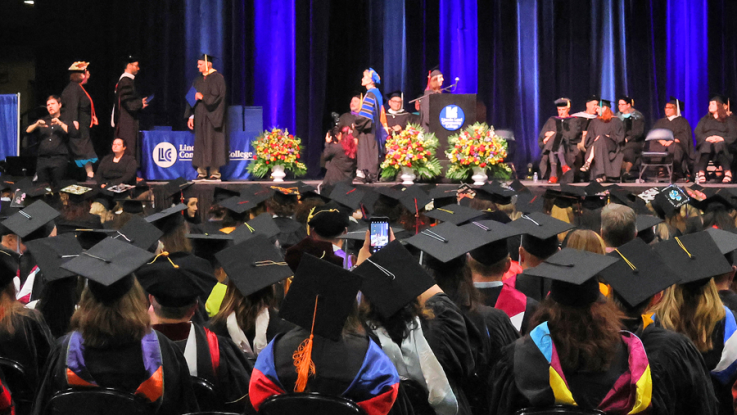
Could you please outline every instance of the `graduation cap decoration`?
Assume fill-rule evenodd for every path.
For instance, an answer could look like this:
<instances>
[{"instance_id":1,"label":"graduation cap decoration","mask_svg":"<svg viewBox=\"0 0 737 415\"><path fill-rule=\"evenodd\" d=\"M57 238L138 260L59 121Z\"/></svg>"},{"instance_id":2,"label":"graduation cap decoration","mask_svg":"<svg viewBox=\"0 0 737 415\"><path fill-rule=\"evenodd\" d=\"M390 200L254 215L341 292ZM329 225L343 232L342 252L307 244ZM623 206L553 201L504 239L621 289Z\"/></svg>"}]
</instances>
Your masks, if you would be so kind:
<instances>
[{"instance_id":1,"label":"graduation cap decoration","mask_svg":"<svg viewBox=\"0 0 737 415\"><path fill-rule=\"evenodd\" d=\"M710 234L704 231L677 237L669 240L662 241L654 246L655 250L671 268L681 275L680 284L699 281L705 284L711 278L731 271L731 265L726 259Z\"/></svg>"},{"instance_id":2,"label":"graduation cap decoration","mask_svg":"<svg viewBox=\"0 0 737 415\"><path fill-rule=\"evenodd\" d=\"M658 214L666 217L671 215L674 213L684 205L688 203L690 199L686 193L682 189L675 185L671 185L664 188L661 192L656 195L651 204Z\"/></svg>"},{"instance_id":3,"label":"graduation cap decoration","mask_svg":"<svg viewBox=\"0 0 737 415\"><path fill-rule=\"evenodd\" d=\"M25 238L34 232L40 229L48 224L61 214L43 201L36 201L28 207L17 212L1 223L2 225L21 238ZM48 236L48 234L42 236Z\"/></svg>"},{"instance_id":4,"label":"graduation cap decoration","mask_svg":"<svg viewBox=\"0 0 737 415\"><path fill-rule=\"evenodd\" d=\"M270 213L262 213L253 219L236 228L230 235L232 237L235 244L239 244L254 237L255 235L259 234L269 238L275 237L280 233L280 229Z\"/></svg>"},{"instance_id":5,"label":"graduation cap decoration","mask_svg":"<svg viewBox=\"0 0 737 415\"><path fill-rule=\"evenodd\" d=\"M69 71L74 72L80 72L84 73L87 69L90 63L89 62L79 61L75 61L68 69Z\"/></svg>"},{"instance_id":6,"label":"graduation cap decoration","mask_svg":"<svg viewBox=\"0 0 737 415\"><path fill-rule=\"evenodd\" d=\"M38 265L43 274L46 281L53 281L76 275L60 266L81 254L83 250L81 246L73 234L63 234L58 236L31 241L26 244L29 251Z\"/></svg>"},{"instance_id":7,"label":"graduation cap decoration","mask_svg":"<svg viewBox=\"0 0 737 415\"><path fill-rule=\"evenodd\" d=\"M352 271L362 277L361 292L367 296L371 303L384 318L389 318L435 284L433 279L415 259L412 255L398 240L391 242Z\"/></svg>"},{"instance_id":8,"label":"graduation cap decoration","mask_svg":"<svg viewBox=\"0 0 737 415\"><path fill-rule=\"evenodd\" d=\"M223 250L215 255L230 280L234 282L237 288L244 297L281 281L292 276L293 272L286 263L279 249L268 241L264 235L256 234L255 236L243 242Z\"/></svg>"},{"instance_id":9,"label":"graduation cap decoration","mask_svg":"<svg viewBox=\"0 0 737 415\"><path fill-rule=\"evenodd\" d=\"M349 225L350 221L347 213L341 210L335 203L330 203L325 205L313 207L310 212L307 219L308 229L308 235L311 228L318 234L324 237L333 237L341 234Z\"/></svg>"},{"instance_id":10,"label":"graduation cap decoration","mask_svg":"<svg viewBox=\"0 0 737 415\"><path fill-rule=\"evenodd\" d=\"M436 207L432 210L425 213L426 216L444 222L449 222L455 225L460 225L466 222L479 217L484 213L466 206L456 205L448 205L443 207Z\"/></svg>"}]
</instances>

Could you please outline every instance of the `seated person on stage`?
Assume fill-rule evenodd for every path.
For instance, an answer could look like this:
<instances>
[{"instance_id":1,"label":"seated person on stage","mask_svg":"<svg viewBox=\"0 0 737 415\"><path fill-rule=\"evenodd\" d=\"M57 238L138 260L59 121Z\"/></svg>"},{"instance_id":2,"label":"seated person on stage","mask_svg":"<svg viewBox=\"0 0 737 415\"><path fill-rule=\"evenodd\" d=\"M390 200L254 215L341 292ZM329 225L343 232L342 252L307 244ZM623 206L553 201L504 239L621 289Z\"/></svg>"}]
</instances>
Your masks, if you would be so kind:
<instances>
[{"instance_id":1,"label":"seated person on stage","mask_svg":"<svg viewBox=\"0 0 737 415\"><path fill-rule=\"evenodd\" d=\"M554 102L557 108L558 115L549 118L540 131L538 138L538 144L542 152L542 158L540 164L540 172L543 179L546 175L548 170L548 163L550 166L550 174L549 183L558 183L558 166L560 165L563 176L572 168L567 164L567 160L573 162L576 156L572 151L576 144L572 144L579 132L578 128L579 124L578 120L570 115L571 101L567 98L559 98Z\"/></svg>"},{"instance_id":2,"label":"seated person on stage","mask_svg":"<svg viewBox=\"0 0 737 415\"><path fill-rule=\"evenodd\" d=\"M294 218L295 212L299 202L299 190L295 187L291 187L271 186L275 191L271 198L266 201L267 211L273 215L273 219L280 230L277 239L282 250L285 250L299 242L307 236L305 228L298 222Z\"/></svg>"},{"instance_id":3,"label":"seated person on stage","mask_svg":"<svg viewBox=\"0 0 737 415\"><path fill-rule=\"evenodd\" d=\"M624 136L623 124L614 114L611 110L611 102L607 100L600 100L600 116L591 122L587 131L585 146L587 150L586 161L580 170L585 172L590 170L590 177L599 182L620 177L623 158Z\"/></svg>"},{"instance_id":4,"label":"seated person on stage","mask_svg":"<svg viewBox=\"0 0 737 415\"><path fill-rule=\"evenodd\" d=\"M684 103L671 96L669 101L664 107L665 118L660 119L653 124L652 129L662 128L672 130L675 140L669 141L661 140L648 142L648 151L659 152L668 152L673 158L673 180L685 179L693 166L693 149L692 130L689 123L682 115L684 108Z\"/></svg>"},{"instance_id":5,"label":"seated person on stage","mask_svg":"<svg viewBox=\"0 0 737 415\"><path fill-rule=\"evenodd\" d=\"M410 113L405 110L403 106L403 93L400 91L394 91L388 95L389 110L386 113L388 132L391 134L395 134L402 131L409 124L419 125L420 121L419 116Z\"/></svg>"},{"instance_id":6,"label":"seated person on stage","mask_svg":"<svg viewBox=\"0 0 737 415\"><path fill-rule=\"evenodd\" d=\"M321 157L326 169L325 176L323 180L323 186L327 186L334 185L339 182L348 181L352 181L356 173L356 168L357 140L352 133L350 127L344 127L333 136L330 131L325 136L326 145Z\"/></svg>"},{"instance_id":7,"label":"seated person on stage","mask_svg":"<svg viewBox=\"0 0 737 415\"><path fill-rule=\"evenodd\" d=\"M154 255L119 239L108 238L62 265L64 269L88 278L88 285L83 291L79 305L71 320L72 332L61 338L49 355L46 373L34 406L34 414L41 414L53 395L60 391L70 389L112 388L135 395L155 414L174 414L195 412L199 409L193 393L187 362L174 343L151 328L145 293L133 273L141 266L150 261ZM80 402L80 405L91 405L89 401Z\"/></svg>"},{"instance_id":8,"label":"seated person on stage","mask_svg":"<svg viewBox=\"0 0 737 415\"><path fill-rule=\"evenodd\" d=\"M68 145L69 137L76 134L77 130L68 117L61 115L62 102L60 96L52 95L47 98L46 107L49 114L33 123L26 130L27 134L36 131L38 139L38 153L36 170L39 183L50 183L55 190L61 181L65 178L69 160L69 150Z\"/></svg>"},{"instance_id":9,"label":"seated person on stage","mask_svg":"<svg viewBox=\"0 0 737 415\"><path fill-rule=\"evenodd\" d=\"M103 158L98 167L94 180L102 188L113 186L124 183L130 185L134 185L136 180L136 172L138 165L134 157L125 153L126 147L124 140L119 137L113 140L112 149L113 153L108 155Z\"/></svg>"},{"instance_id":10,"label":"seated person on stage","mask_svg":"<svg viewBox=\"0 0 737 415\"><path fill-rule=\"evenodd\" d=\"M246 407L250 368L245 356L229 338L218 336L206 328L191 321L198 307L198 299L207 293L216 280L209 272L209 263L190 254L181 253L173 255L163 253L155 258L154 261L140 268L136 274L143 287L147 292L150 304L149 313L152 323L152 328L166 336L183 354L189 368L190 376L202 378L211 383L219 400L223 405L220 409L226 408L240 412Z\"/></svg>"},{"instance_id":11,"label":"seated person on stage","mask_svg":"<svg viewBox=\"0 0 737 415\"><path fill-rule=\"evenodd\" d=\"M695 166L696 174L696 183L702 183L706 181L705 172L709 161L713 160L716 167L721 167L723 171L723 183L732 183L731 160L728 148L737 138L737 124L728 118L724 106L726 99L718 95L710 99L709 106L709 112L699 122L694 132L696 139L696 162Z\"/></svg>"},{"instance_id":12,"label":"seated person on stage","mask_svg":"<svg viewBox=\"0 0 737 415\"><path fill-rule=\"evenodd\" d=\"M628 96L622 96L618 98L618 111L615 115L623 122L625 139L623 162L622 166L626 177L628 177L632 168L639 159L644 146L645 134L645 120L643 114L634 108L634 100Z\"/></svg>"},{"instance_id":13,"label":"seated person on stage","mask_svg":"<svg viewBox=\"0 0 737 415\"><path fill-rule=\"evenodd\" d=\"M575 157L573 167L575 172L577 181L581 179L581 174L579 170L584 163L584 158L586 151L585 143L586 141L587 131L592 120L597 118L599 109L599 101L600 99L598 95L592 95L585 101L585 110L572 115L576 118L578 125L577 129L578 133L571 142L571 145L576 147L571 149Z\"/></svg>"},{"instance_id":14,"label":"seated person on stage","mask_svg":"<svg viewBox=\"0 0 737 415\"><path fill-rule=\"evenodd\" d=\"M356 296L363 281L358 275L310 255L305 254L280 310L280 316L299 326L284 334L277 335L259 355L251 379L249 394L254 408L258 411L265 400L272 396L295 392L309 392L343 397L352 400L368 414L385 415L390 411L397 397L400 379L396 369L381 347L369 337L359 318Z\"/></svg>"}]
</instances>

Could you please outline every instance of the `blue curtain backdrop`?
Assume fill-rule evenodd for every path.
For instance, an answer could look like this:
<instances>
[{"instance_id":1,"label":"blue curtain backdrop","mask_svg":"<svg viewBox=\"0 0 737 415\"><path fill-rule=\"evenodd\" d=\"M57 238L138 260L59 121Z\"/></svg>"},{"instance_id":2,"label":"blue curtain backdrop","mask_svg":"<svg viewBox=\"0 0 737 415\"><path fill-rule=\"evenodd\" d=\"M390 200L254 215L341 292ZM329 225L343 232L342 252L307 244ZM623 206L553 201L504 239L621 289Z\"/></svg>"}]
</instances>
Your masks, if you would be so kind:
<instances>
[{"instance_id":1,"label":"blue curtain backdrop","mask_svg":"<svg viewBox=\"0 0 737 415\"><path fill-rule=\"evenodd\" d=\"M446 85L461 77L458 92L478 93L482 119L499 128L513 128L518 139L517 163L533 162L538 154L536 135L542 123L556 111L551 101L563 95L573 100L573 112L583 110L585 97L595 94L614 100L622 93L632 96L650 124L663 116L663 106L671 94L686 102L686 115L694 127L706 110L708 95L714 91L737 97L737 31L733 30L732 17L737 15L737 2L730 0L526 0L504 1L455 0L184 0L108 0L60 0L36 3L39 25L58 35L58 44L50 50L40 38L37 53L37 105L50 93L59 93L68 81L66 67L74 60L91 60L94 74L88 87L102 120L92 134L101 155L108 152L112 131L108 126L113 87L122 71L121 58L130 53L140 54L143 67L136 80L142 94L156 93L156 101L143 113L142 128L167 124L183 130L184 94L196 72L195 61L200 52L208 52L220 58L214 64L226 77L231 105L263 105L265 127L285 126L303 138L310 177L320 177L319 159L326 131L331 125L331 112L346 113L352 93L361 91L361 71L371 65L382 75L382 93L402 88L407 102L423 93L428 70L438 64L445 71ZM78 42L77 28L83 26L89 34L85 42Z\"/></svg>"},{"instance_id":2,"label":"blue curtain backdrop","mask_svg":"<svg viewBox=\"0 0 737 415\"><path fill-rule=\"evenodd\" d=\"M14 94L4 94L0 96L0 160L4 160L8 156L17 156L18 124L19 106L18 95Z\"/></svg>"}]
</instances>

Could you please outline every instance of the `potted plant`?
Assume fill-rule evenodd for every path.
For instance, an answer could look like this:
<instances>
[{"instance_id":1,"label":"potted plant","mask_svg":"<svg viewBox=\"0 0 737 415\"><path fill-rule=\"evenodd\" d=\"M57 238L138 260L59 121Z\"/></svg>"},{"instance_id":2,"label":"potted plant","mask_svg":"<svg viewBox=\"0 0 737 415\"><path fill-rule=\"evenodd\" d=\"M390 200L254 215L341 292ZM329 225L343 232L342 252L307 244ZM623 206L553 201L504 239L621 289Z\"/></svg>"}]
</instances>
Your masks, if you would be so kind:
<instances>
[{"instance_id":1,"label":"potted plant","mask_svg":"<svg viewBox=\"0 0 737 415\"><path fill-rule=\"evenodd\" d=\"M505 140L495 134L493 127L483 123L476 123L448 138L449 148L445 153L451 163L445 177L455 180L466 180L471 173L475 185L483 185L487 180L489 171L494 178L505 179L511 177L511 169L504 161L507 155L507 144Z\"/></svg>"},{"instance_id":2,"label":"potted plant","mask_svg":"<svg viewBox=\"0 0 737 415\"><path fill-rule=\"evenodd\" d=\"M290 134L286 129L272 128L271 130L262 132L252 143L252 147L255 151L253 159L247 168L248 172L256 177L263 178L271 171L271 176L275 182L283 182L286 175L285 170L293 172L295 176L301 176L306 174L306 165L299 161L301 157L301 139Z\"/></svg>"},{"instance_id":3,"label":"potted plant","mask_svg":"<svg viewBox=\"0 0 737 415\"><path fill-rule=\"evenodd\" d=\"M431 179L441 174L441 166L435 155L439 142L433 133L425 133L418 125L408 124L406 128L397 134L389 137L385 145L385 158L381 165L381 177L386 180L392 180L401 172L400 178L405 185L412 184L417 177Z\"/></svg>"}]
</instances>

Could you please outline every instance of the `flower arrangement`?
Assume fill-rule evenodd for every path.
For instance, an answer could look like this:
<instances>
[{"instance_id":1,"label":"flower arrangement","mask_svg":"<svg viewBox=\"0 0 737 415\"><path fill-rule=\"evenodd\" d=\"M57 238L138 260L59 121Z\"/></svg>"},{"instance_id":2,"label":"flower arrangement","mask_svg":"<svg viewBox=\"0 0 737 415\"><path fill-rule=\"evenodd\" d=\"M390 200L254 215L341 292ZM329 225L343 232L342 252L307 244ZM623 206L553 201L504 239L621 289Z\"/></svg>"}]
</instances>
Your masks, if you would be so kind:
<instances>
[{"instance_id":1,"label":"flower arrangement","mask_svg":"<svg viewBox=\"0 0 737 415\"><path fill-rule=\"evenodd\" d=\"M301 139L292 135L286 129L274 128L272 130L263 132L252 142L252 146L255 150L253 157L253 161L247 167L248 172L257 177L265 177L274 166L283 166L285 170L292 171L296 177L306 174L306 165L300 161L301 143Z\"/></svg>"},{"instance_id":2,"label":"flower arrangement","mask_svg":"<svg viewBox=\"0 0 737 415\"><path fill-rule=\"evenodd\" d=\"M505 140L495 134L493 127L483 123L476 123L448 138L449 148L445 154L451 162L445 177L455 180L464 180L472 173L474 166L488 171L492 171L495 178L509 178L511 174L511 168L503 162L507 155L507 144Z\"/></svg>"},{"instance_id":3,"label":"flower arrangement","mask_svg":"<svg viewBox=\"0 0 737 415\"><path fill-rule=\"evenodd\" d=\"M411 168L419 177L431 179L441 174L441 166L435 155L439 142L433 133L426 133L417 125L409 124L398 134L388 137L385 146L385 158L381 165L381 178L388 180L393 180L403 167Z\"/></svg>"}]
</instances>

